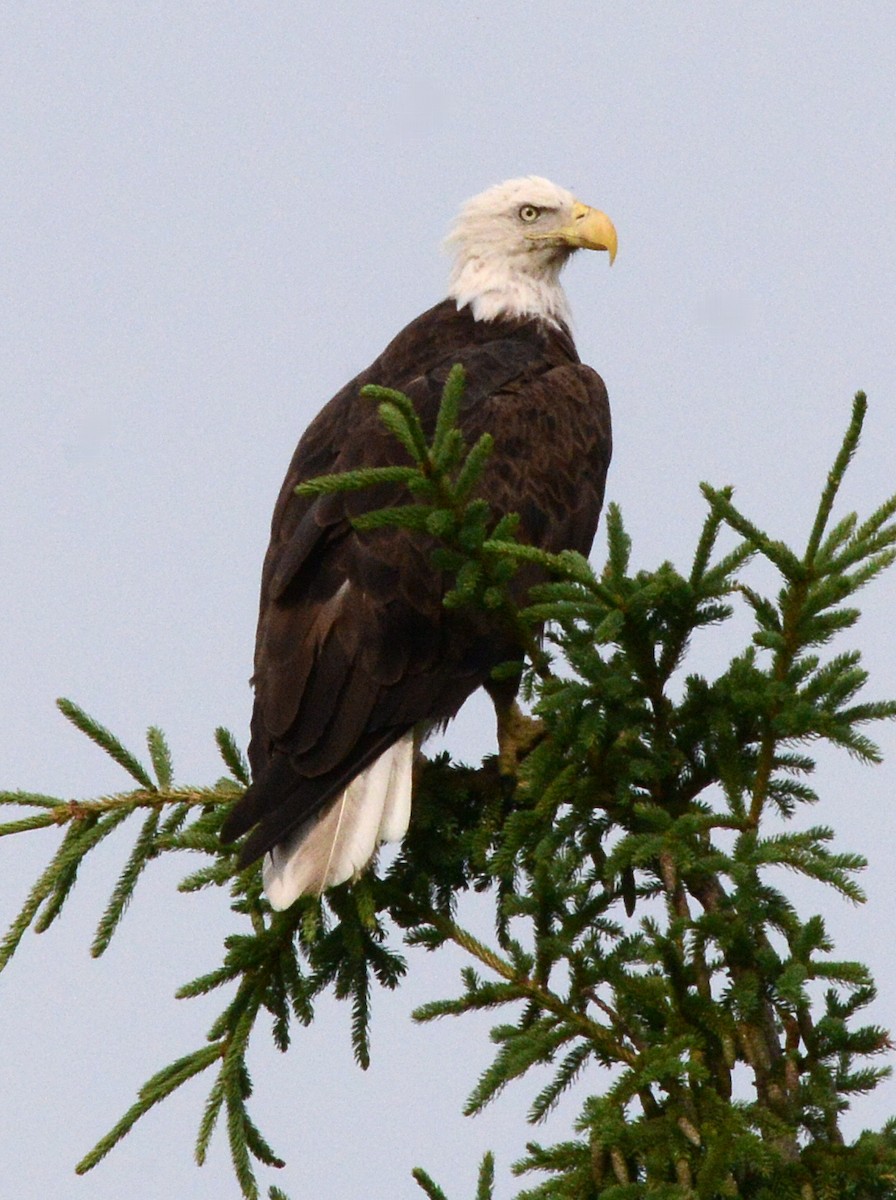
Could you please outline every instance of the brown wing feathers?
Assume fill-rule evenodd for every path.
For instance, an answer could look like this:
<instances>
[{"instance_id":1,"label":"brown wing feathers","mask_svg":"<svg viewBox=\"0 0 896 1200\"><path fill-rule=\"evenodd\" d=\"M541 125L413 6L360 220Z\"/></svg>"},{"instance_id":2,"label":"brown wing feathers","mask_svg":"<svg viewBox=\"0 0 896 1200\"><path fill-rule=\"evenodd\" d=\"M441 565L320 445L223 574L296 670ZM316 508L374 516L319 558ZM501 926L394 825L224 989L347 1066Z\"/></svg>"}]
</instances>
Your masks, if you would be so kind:
<instances>
[{"instance_id":1,"label":"brown wing feathers","mask_svg":"<svg viewBox=\"0 0 896 1200\"><path fill-rule=\"evenodd\" d=\"M351 510L395 502L399 494L298 498L293 490L304 478L365 465L407 462L404 451L379 423L374 404L357 394L368 381L410 393L426 426L432 427L444 381L453 362L463 363L468 379L460 421L469 443L487 429L496 439L480 490L497 514L519 512L524 539L553 551L573 547L587 553L596 527L610 452L609 415L604 387L597 374L580 364L568 333L531 322L482 323L445 301L409 325L370 368L340 392L313 422L296 451L275 511L263 575L254 678L256 697L250 754L254 783L226 820L222 836L228 841L257 825L241 852L244 865L258 857L340 792L355 775L420 721L445 720L514 648L498 642L485 617L447 611L441 603L445 583L429 562L429 546L402 529L360 535L350 525Z\"/></svg>"}]
</instances>

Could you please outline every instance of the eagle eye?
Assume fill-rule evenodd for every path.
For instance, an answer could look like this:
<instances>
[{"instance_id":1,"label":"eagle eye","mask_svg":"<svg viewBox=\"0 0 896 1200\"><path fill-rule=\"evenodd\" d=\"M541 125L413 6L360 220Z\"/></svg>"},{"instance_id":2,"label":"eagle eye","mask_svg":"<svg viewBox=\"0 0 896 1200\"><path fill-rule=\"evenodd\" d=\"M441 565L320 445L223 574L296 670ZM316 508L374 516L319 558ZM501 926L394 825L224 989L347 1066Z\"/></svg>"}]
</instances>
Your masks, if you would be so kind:
<instances>
[{"instance_id":1,"label":"eagle eye","mask_svg":"<svg viewBox=\"0 0 896 1200\"><path fill-rule=\"evenodd\" d=\"M542 209L530 204L525 204L518 210L518 215L521 220L526 223L531 223L538 219L541 214Z\"/></svg>"}]
</instances>

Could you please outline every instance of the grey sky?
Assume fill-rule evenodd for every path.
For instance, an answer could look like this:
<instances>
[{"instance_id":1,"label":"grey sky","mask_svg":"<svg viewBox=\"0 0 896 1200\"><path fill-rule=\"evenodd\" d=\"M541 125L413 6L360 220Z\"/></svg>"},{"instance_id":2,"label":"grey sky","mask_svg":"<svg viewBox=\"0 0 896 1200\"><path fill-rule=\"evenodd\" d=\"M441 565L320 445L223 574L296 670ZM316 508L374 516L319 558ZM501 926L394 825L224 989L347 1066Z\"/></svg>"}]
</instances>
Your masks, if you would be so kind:
<instances>
[{"instance_id":1,"label":"grey sky","mask_svg":"<svg viewBox=\"0 0 896 1200\"><path fill-rule=\"evenodd\" d=\"M246 741L257 584L272 503L297 436L320 405L406 322L442 295L448 266L438 246L460 201L513 174L543 173L612 215L620 236L619 260L580 255L566 275L580 352L607 380L617 436L608 496L622 504L641 566L688 554L704 513L697 482L734 483L743 508L782 537L800 537L859 388L868 390L872 409L845 503L866 512L893 490L896 381L894 243L896 17L891 4L404 4L88 3L7 4L0 15L0 229L2 238L0 600L0 785L81 797L122 788L124 777L54 712L53 697L68 694L136 746L150 722L168 730L181 782L206 782L220 774L211 732L221 722ZM190 1159L204 1080L158 1110L84 1181L71 1174L74 1161L121 1115L148 1074L201 1041L215 1007L171 999L176 985L215 963L228 923L225 896L177 897L174 869L153 870L105 960L88 959L89 936L127 847L127 835L101 850L59 925L44 938L29 937L0 986L0 1175L18 1197L235 1196L223 1138L201 1172ZM347 1012L333 1001L285 1058L260 1048L255 1071L259 1124L290 1163L279 1182L294 1199L421 1196L408 1173L421 1163L457 1198L468 1195L482 1148L498 1151L502 1198L514 1193L507 1166L524 1148L525 1087L476 1122L456 1115L487 1054L470 1023L418 1030L406 1020L413 1003L454 990L457 966L415 957L406 993L377 999L373 1069L365 1076L351 1064ZM806 817L841 829L840 843L870 856L865 910L824 905L841 954L871 960L882 991L874 1017L896 1026L896 978L891 949L896 736L878 731L892 758L873 773L831 758L820 810ZM895 582L888 577L867 594L858 639L874 672L871 694L896 693L891 626ZM3 844L0 916L6 923L50 853L52 834ZM473 720L461 718L450 744L470 757L490 746ZM893 1087L860 1107L853 1128L884 1121L896 1095Z\"/></svg>"}]
</instances>

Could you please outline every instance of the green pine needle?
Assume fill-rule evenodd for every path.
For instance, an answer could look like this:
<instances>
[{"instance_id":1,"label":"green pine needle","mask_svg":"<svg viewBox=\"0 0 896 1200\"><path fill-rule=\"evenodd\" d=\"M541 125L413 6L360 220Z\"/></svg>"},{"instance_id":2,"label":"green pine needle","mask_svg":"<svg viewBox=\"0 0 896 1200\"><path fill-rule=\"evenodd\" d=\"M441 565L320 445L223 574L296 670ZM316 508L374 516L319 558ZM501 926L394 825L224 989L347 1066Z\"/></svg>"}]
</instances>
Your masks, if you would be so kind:
<instances>
[{"instance_id":1,"label":"green pine needle","mask_svg":"<svg viewBox=\"0 0 896 1200\"><path fill-rule=\"evenodd\" d=\"M444 1192L431 1178L422 1168L414 1168L411 1173L413 1178L428 1198L428 1200L447 1200L447 1196Z\"/></svg>"},{"instance_id":2,"label":"green pine needle","mask_svg":"<svg viewBox=\"0 0 896 1200\"><path fill-rule=\"evenodd\" d=\"M60 711L71 723L99 746L142 786L151 791L156 790L156 786L142 765L109 730L97 722L72 701L64 698L59 698L56 702Z\"/></svg>"},{"instance_id":3,"label":"green pine needle","mask_svg":"<svg viewBox=\"0 0 896 1200\"><path fill-rule=\"evenodd\" d=\"M417 478L416 467L388 467L359 469L340 474L320 477L300 484L295 489L297 495L307 497L363 490L384 485L407 484Z\"/></svg>"},{"instance_id":4,"label":"green pine needle","mask_svg":"<svg viewBox=\"0 0 896 1200\"><path fill-rule=\"evenodd\" d=\"M177 1060L152 1077L140 1090L138 1099L117 1123L76 1166L76 1174L84 1174L95 1167L152 1107L159 1103L184 1083L212 1065L220 1056L220 1048L216 1046L207 1046Z\"/></svg>"},{"instance_id":5,"label":"green pine needle","mask_svg":"<svg viewBox=\"0 0 896 1200\"><path fill-rule=\"evenodd\" d=\"M863 392L858 392L854 398L851 419L834 464L830 471L824 488L808 543L804 562L808 563L814 561L845 473L858 447L859 440L867 411L867 398Z\"/></svg>"},{"instance_id":6,"label":"green pine needle","mask_svg":"<svg viewBox=\"0 0 896 1200\"><path fill-rule=\"evenodd\" d=\"M150 756L156 775L158 785L161 790L169 790L173 784L173 771L171 755L166 739L162 731L156 727L150 727L147 733L147 743Z\"/></svg>"},{"instance_id":7,"label":"green pine needle","mask_svg":"<svg viewBox=\"0 0 896 1200\"><path fill-rule=\"evenodd\" d=\"M132 898L136 885L143 870L155 851L155 839L161 815L159 809L149 812L126 864L114 887L112 895L98 926L91 950L93 957L99 957L106 950ZM167 783L163 782L166 773L158 768L160 786L170 786L170 775Z\"/></svg>"},{"instance_id":8,"label":"green pine needle","mask_svg":"<svg viewBox=\"0 0 896 1200\"><path fill-rule=\"evenodd\" d=\"M249 785L250 780L248 764L232 733L222 726L215 729L215 740L224 762L237 782L245 786Z\"/></svg>"},{"instance_id":9,"label":"green pine needle","mask_svg":"<svg viewBox=\"0 0 896 1200\"><path fill-rule=\"evenodd\" d=\"M433 456L437 459L444 454L448 442L455 435L463 393L465 388L466 378L464 370L459 364L455 364L450 371L444 387L433 438Z\"/></svg>"},{"instance_id":10,"label":"green pine needle","mask_svg":"<svg viewBox=\"0 0 896 1200\"><path fill-rule=\"evenodd\" d=\"M490 1152L485 1152L480 1167L477 1184L476 1200L492 1200L495 1176L494 1163L494 1155Z\"/></svg>"}]
</instances>

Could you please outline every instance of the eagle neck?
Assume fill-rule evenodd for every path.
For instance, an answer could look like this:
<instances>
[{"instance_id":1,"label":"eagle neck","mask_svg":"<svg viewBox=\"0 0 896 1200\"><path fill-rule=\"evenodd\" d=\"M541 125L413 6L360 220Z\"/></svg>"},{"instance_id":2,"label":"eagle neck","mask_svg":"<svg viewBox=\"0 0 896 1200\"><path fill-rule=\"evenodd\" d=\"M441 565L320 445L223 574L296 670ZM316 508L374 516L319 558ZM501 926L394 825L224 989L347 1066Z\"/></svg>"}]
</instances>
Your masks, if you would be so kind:
<instances>
[{"instance_id":1,"label":"eagle neck","mask_svg":"<svg viewBox=\"0 0 896 1200\"><path fill-rule=\"evenodd\" d=\"M477 321L493 321L501 319L538 319L551 326L570 326L570 314L565 294L558 278L564 260L539 264L541 268L536 274L527 256L497 261L490 256L472 254L459 259L451 273L448 294L456 303L458 310L468 306Z\"/></svg>"}]
</instances>

